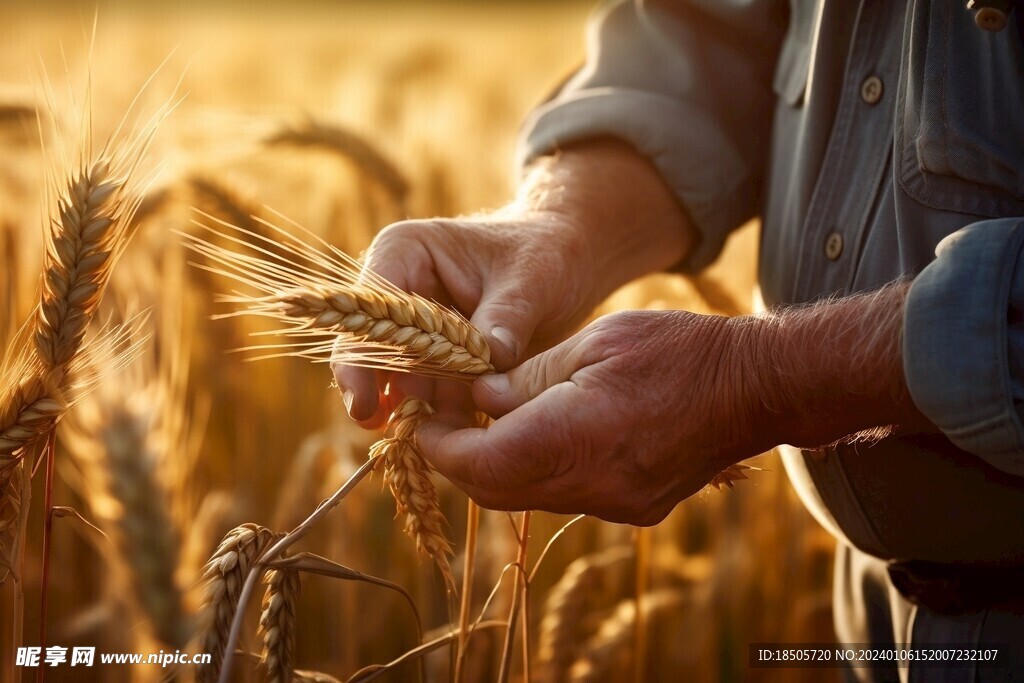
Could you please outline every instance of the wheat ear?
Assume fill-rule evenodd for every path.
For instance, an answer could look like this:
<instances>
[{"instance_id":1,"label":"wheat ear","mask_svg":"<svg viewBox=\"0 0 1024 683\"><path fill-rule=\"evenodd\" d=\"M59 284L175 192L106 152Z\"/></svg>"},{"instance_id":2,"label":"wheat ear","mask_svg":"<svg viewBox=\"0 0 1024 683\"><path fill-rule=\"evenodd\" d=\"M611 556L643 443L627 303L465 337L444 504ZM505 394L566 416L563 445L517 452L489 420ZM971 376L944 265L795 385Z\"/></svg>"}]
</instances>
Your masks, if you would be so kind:
<instances>
[{"instance_id":1,"label":"wheat ear","mask_svg":"<svg viewBox=\"0 0 1024 683\"><path fill-rule=\"evenodd\" d=\"M90 344L86 352L77 354L66 366L55 370L44 367L29 346L21 346L0 382L6 388L0 395L0 586L15 567L12 563L18 536L24 526L18 522L22 491L14 476L19 465L34 446L41 443L54 428L61 417L70 407L83 399L109 373L119 371L138 356L146 339L136 332L146 317L138 317L100 333Z\"/></svg>"},{"instance_id":2,"label":"wheat ear","mask_svg":"<svg viewBox=\"0 0 1024 683\"><path fill-rule=\"evenodd\" d=\"M445 535L446 520L440 510L437 492L430 478L432 468L422 455L416 443L414 434L417 427L433 415L433 411L427 403L415 398L406 398L389 417L388 429L393 435L377 442L370 448L370 457L379 459L377 467L383 467L385 480L395 498L398 515L406 514L405 531L415 540L417 549L429 555L436 563L450 592L456 593L454 578L449 562L453 547Z\"/></svg>"},{"instance_id":3,"label":"wheat ear","mask_svg":"<svg viewBox=\"0 0 1024 683\"><path fill-rule=\"evenodd\" d=\"M51 169L48 190L53 208L45 236L45 249L40 300L32 319L12 341L4 360L4 386L15 386L0 398L0 496L8 496L14 470L28 449L50 433L69 404L80 398L88 381L75 383L71 379L82 349L83 339L110 277L111 270L128 243L133 230L132 217L140 198L134 179L136 168L148 149L157 125L169 109L165 107L145 126L117 144L109 141L91 163L83 163L66 177ZM0 556L10 555L9 536L0 535Z\"/></svg>"},{"instance_id":4,"label":"wheat ear","mask_svg":"<svg viewBox=\"0 0 1024 683\"><path fill-rule=\"evenodd\" d=\"M287 355L439 377L466 378L493 371L488 344L482 334L461 315L417 294L406 292L362 267L358 261L307 232L312 244L272 224L260 221L272 233L269 237L207 217L219 224L218 230L197 222L222 243L232 243L232 250L195 236L183 235L190 247L208 260L204 268L244 284L251 291L218 297L220 301L237 305L240 309L220 317L248 315L269 318L280 323L280 327L267 333L284 336L285 343L251 347L268 352L262 358Z\"/></svg>"},{"instance_id":5,"label":"wheat ear","mask_svg":"<svg viewBox=\"0 0 1024 683\"><path fill-rule=\"evenodd\" d=\"M202 611L199 651L212 655L211 664L198 667L197 680L201 683L208 683L218 680L225 655L223 649L229 634L243 585L252 566L265 550L282 536L256 524L243 524L227 534L206 565L203 578L205 593Z\"/></svg>"},{"instance_id":6,"label":"wheat ear","mask_svg":"<svg viewBox=\"0 0 1024 683\"><path fill-rule=\"evenodd\" d=\"M166 459L179 454L184 447L179 436L169 429L166 413L178 408L166 386L156 379L131 385L107 384L73 416L72 429L65 432L65 439L84 476L79 490L115 543L116 553L111 557L116 585L128 587L129 604L141 611L162 643L183 648L189 636L183 594L175 576L180 563L181 531L171 514L171 492L168 486Z\"/></svg>"},{"instance_id":7,"label":"wheat ear","mask_svg":"<svg viewBox=\"0 0 1024 683\"><path fill-rule=\"evenodd\" d=\"M265 667L267 683L291 683L293 674L293 653L295 641L296 615L296 604L300 590L300 577L297 571L284 569L268 571L263 579L267 585L262 607L260 626L263 635L263 649L261 664Z\"/></svg>"},{"instance_id":8,"label":"wheat ear","mask_svg":"<svg viewBox=\"0 0 1024 683\"><path fill-rule=\"evenodd\" d=\"M117 175L117 168L109 158L102 158L71 178L65 193L58 201L57 215L54 219L45 259L41 302L37 311L34 339L38 355L49 368L64 367L79 349L91 318L97 307L115 261L127 244L131 231L131 217L140 199L126 196L125 179Z\"/></svg>"},{"instance_id":9,"label":"wheat ear","mask_svg":"<svg viewBox=\"0 0 1024 683\"><path fill-rule=\"evenodd\" d=\"M584 655L574 663L570 671L572 683L594 683L611 680L622 680L625 673L629 671L627 654L633 642L635 631L634 625L638 616L636 599L629 599L621 602L610 617L604 620L593 637L587 641ZM676 609L686 601L686 594L677 589L667 589L643 595L641 601L642 612L649 618L654 618L657 614Z\"/></svg>"},{"instance_id":10,"label":"wheat ear","mask_svg":"<svg viewBox=\"0 0 1024 683\"><path fill-rule=\"evenodd\" d=\"M379 182L398 205L403 205L409 192L409 182L392 162L364 138L351 131L332 125L309 119L299 125L284 127L265 139L264 143L269 146L290 146L304 148L319 148L333 152L349 159L367 174Z\"/></svg>"},{"instance_id":11,"label":"wheat ear","mask_svg":"<svg viewBox=\"0 0 1024 683\"><path fill-rule=\"evenodd\" d=\"M197 201L210 214L223 217L235 225L259 232L259 225L253 217L262 214L261 207L236 187L211 175L193 174L188 179L188 183Z\"/></svg>"},{"instance_id":12,"label":"wheat ear","mask_svg":"<svg viewBox=\"0 0 1024 683\"><path fill-rule=\"evenodd\" d=\"M566 680L569 670L581 647L581 640L586 634L585 622L593 609L595 596L616 566L628 563L634 556L633 549L627 545L609 549L597 554L581 557L573 561L550 591L545 601L545 612L540 625L538 656L547 682L556 683Z\"/></svg>"}]
</instances>

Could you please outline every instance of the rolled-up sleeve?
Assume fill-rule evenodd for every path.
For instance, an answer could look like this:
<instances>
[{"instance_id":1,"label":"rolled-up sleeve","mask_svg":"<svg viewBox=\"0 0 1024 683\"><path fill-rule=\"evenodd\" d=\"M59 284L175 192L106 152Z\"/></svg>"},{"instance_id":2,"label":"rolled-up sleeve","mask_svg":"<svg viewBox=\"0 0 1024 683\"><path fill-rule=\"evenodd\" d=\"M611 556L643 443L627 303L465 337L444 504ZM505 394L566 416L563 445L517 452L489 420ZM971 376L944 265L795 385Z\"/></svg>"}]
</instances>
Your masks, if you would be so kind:
<instances>
[{"instance_id":1,"label":"rolled-up sleeve","mask_svg":"<svg viewBox=\"0 0 1024 683\"><path fill-rule=\"evenodd\" d=\"M776 0L690 1L671 4L621 2L607 7L592 19L588 43L588 63L557 93L527 118L521 135L516 162L523 168L536 157L589 138L614 137L625 141L651 160L688 213L702 239L680 270L699 270L716 258L729 232L760 212L771 123L773 70L785 22L785 6Z\"/></svg>"},{"instance_id":2,"label":"rolled-up sleeve","mask_svg":"<svg viewBox=\"0 0 1024 683\"><path fill-rule=\"evenodd\" d=\"M904 326L904 365L909 391L917 407L959 447L975 454L1002 471L1024 477L1024 292L1024 218L1004 218L978 222L961 229L939 243L935 259L913 280L906 303Z\"/></svg>"}]
</instances>

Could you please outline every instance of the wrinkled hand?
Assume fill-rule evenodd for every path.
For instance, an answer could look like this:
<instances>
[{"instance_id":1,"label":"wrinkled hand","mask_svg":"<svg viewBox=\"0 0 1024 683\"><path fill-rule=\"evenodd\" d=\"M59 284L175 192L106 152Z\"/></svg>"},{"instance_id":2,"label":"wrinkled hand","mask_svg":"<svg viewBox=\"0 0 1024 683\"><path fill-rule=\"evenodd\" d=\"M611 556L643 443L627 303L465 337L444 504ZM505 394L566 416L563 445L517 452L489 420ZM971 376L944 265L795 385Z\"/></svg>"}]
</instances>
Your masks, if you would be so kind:
<instances>
[{"instance_id":1,"label":"wrinkled hand","mask_svg":"<svg viewBox=\"0 0 1024 683\"><path fill-rule=\"evenodd\" d=\"M748 329L736 320L681 312L630 311L603 317L574 336L507 373L480 378L473 386L473 396L480 408L498 418L488 429L457 429L436 420L422 426L417 435L425 455L440 472L485 507L501 509L537 509L562 513L587 513L610 521L649 525L661 521L678 502L699 490L726 466L771 447L771 437L757 425L760 405L745 350Z\"/></svg>"},{"instance_id":2,"label":"wrinkled hand","mask_svg":"<svg viewBox=\"0 0 1024 683\"><path fill-rule=\"evenodd\" d=\"M388 227L379 234L370 247L365 267L402 288L471 314L471 322L486 336L491 348L493 365L501 370L508 369L528 355L553 344L577 327L596 302L591 299L593 274L588 267L588 247L575 225L560 213L506 209L492 215L471 218L405 221ZM335 365L335 378L343 391L350 416L367 428L379 427L405 395L414 395L430 403L440 418L454 424L469 424L475 410L466 384Z\"/></svg>"}]
</instances>

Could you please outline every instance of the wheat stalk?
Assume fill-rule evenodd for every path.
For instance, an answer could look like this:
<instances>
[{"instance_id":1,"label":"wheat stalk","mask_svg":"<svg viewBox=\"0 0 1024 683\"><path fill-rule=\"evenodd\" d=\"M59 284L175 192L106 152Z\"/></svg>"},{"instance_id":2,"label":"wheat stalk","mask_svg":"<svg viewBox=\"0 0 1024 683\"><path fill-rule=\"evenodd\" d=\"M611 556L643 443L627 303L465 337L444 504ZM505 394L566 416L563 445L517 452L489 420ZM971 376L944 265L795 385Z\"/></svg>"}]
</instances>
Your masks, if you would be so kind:
<instances>
[{"instance_id":1,"label":"wheat stalk","mask_svg":"<svg viewBox=\"0 0 1024 683\"><path fill-rule=\"evenodd\" d=\"M445 534L446 521L440 510L437 492L430 478L431 467L419 450L414 437L417 426L433 415L433 410L424 402L415 398L406 398L389 417L388 429L393 435L377 442L370 448L370 458L378 461L377 467L383 466L384 478L396 501L398 515L406 514L405 530L415 541L418 550L427 554L434 560L442 574L449 592L456 593L454 578L449 562L452 547Z\"/></svg>"},{"instance_id":2,"label":"wheat stalk","mask_svg":"<svg viewBox=\"0 0 1024 683\"><path fill-rule=\"evenodd\" d=\"M267 587L263 601L260 623L264 644L261 662L265 668L267 683L292 683L293 665L292 659L295 640L296 616L296 607L301 585L298 571L282 569L267 572L264 578Z\"/></svg>"},{"instance_id":3,"label":"wheat stalk","mask_svg":"<svg viewBox=\"0 0 1024 683\"><path fill-rule=\"evenodd\" d=\"M212 654L212 663L198 667L197 680L201 683L207 683L218 680L225 655L224 646L227 641L244 583L252 566L263 553L282 536L266 528L253 524L243 524L227 534L206 565L203 578L205 593L202 611L202 623L199 636L199 651Z\"/></svg>"}]
</instances>

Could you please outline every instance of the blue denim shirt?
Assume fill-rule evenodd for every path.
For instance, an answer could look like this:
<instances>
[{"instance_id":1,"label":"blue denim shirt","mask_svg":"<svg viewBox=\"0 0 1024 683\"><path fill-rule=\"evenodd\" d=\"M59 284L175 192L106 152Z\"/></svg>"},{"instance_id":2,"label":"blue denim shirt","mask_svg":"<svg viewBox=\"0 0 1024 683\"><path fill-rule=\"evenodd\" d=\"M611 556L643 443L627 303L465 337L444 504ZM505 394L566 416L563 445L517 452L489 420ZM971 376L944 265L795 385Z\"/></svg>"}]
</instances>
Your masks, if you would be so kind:
<instances>
[{"instance_id":1,"label":"blue denim shirt","mask_svg":"<svg viewBox=\"0 0 1024 683\"><path fill-rule=\"evenodd\" d=\"M755 215L763 218L759 279L766 303L780 305L869 290L901 278L914 278L907 300L904 330L905 371L911 395L919 408L942 430L942 436L896 438L814 454L786 455L787 472L813 513L840 537L876 557L953 562L1024 562L1024 262L1024 46L1018 23L996 33L981 30L960 0L678 0L619 2L603 9L590 26L588 63L526 121L520 145L520 163L576 141L607 135L625 140L651 159L688 212L702 239L681 270L699 270L715 259L729 233Z\"/></svg>"}]
</instances>

